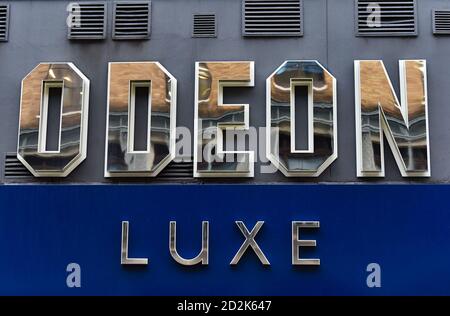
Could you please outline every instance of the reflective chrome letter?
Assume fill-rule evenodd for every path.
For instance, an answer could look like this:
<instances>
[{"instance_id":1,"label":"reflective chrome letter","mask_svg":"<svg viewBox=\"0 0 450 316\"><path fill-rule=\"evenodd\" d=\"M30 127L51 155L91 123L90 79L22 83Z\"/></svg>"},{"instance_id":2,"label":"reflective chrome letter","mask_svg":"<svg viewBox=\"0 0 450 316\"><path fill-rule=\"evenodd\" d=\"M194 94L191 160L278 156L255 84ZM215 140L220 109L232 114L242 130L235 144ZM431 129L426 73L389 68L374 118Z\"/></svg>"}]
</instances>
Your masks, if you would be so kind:
<instances>
[{"instance_id":1,"label":"reflective chrome letter","mask_svg":"<svg viewBox=\"0 0 450 316\"><path fill-rule=\"evenodd\" d=\"M430 172L427 101L427 89L426 60L408 60L399 62L400 72L400 80L401 102L399 102L388 75L383 62L379 60L372 61L355 61L356 136L357 154L357 177L384 177L384 162L383 133L385 135L403 177L430 177Z\"/></svg>"},{"instance_id":2,"label":"reflective chrome letter","mask_svg":"<svg viewBox=\"0 0 450 316\"><path fill-rule=\"evenodd\" d=\"M337 136L336 79L321 65L316 61L285 61L267 80L267 157L286 177L318 177L337 157ZM295 145L295 86L308 86L308 122L309 129L308 134L308 150L296 150Z\"/></svg>"},{"instance_id":3,"label":"reflective chrome letter","mask_svg":"<svg viewBox=\"0 0 450 316\"><path fill-rule=\"evenodd\" d=\"M108 102L105 177L135 176L152 177L157 176L162 169L174 159L175 155L176 107L176 93L177 81L164 67L157 62L119 62L109 64L109 81ZM146 150L140 151L134 151L135 87L148 87L149 91L148 129Z\"/></svg>"},{"instance_id":4,"label":"reflective chrome letter","mask_svg":"<svg viewBox=\"0 0 450 316\"><path fill-rule=\"evenodd\" d=\"M223 105L223 87L254 87L254 62L196 62L196 71L194 141L194 177L253 177L254 171L254 151L223 151L223 130L249 130L249 105Z\"/></svg>"},{"instance_id":5,"label":"reflective chrome letter","mask_svg":"<svg viewBox=\"0 0 450 316\"><path fill-rule=\"evenodd\" d=\"M129 222L127 221L123 221L122 224L122 232L121 253L121 264L124 265L147 265L148 263L148 259L146 258L129 258L128 255L128 251L129 229Z\"/></svg>"},{"instance_id":6,"label":"reflective chrome letter","mask_svg":"<svg viewBox=\"0 0 450 316\"><path fill-rule=\"evenodd\" d=\"M175 220L170 222L169 244L170 252L175 261L182 265L189 266L195 265L200 263L203 265L208 265L209 238L209 221L202 221L202 248L199 254L195 258L191 259L187 259L183 258L178 254L176 244L176 224Z\"/></svg>"},{"instance_id":7,"label":"reflective chrome letter","mask_svg":"<svg viewBox=\"0 0 450 316\"><path fill-rule=\"evenodd\" d=\"M264 265L270 265L270 263L267 259L257 243L256 244L255 237L259 231L264 223L264 221L258 221L250 233L245 225L242 221L236 221L236 223L245 238L245 240L229 265L237 265L243 255L249 246L251 246L255 253L263 264Z\"/></svg>"},{"instance_id":8,"label":"reflective chrome letter","mask_svg":"<svg viewBox=\"0 0 450 316\"><path fill-rule=\"evenodd\" d=\"M299 240L299 229L308 228L320 228L320 222L315 221L313 222L292 222L292 265L314 265L312 266L320 265L320 259L300 259L299 252L299 247L316 247L316 240Z\"/></svg>"},{"instance_id":9,"label":"reflective chrome letter","mask_svg":"<svg viewBox=\"0 0 450 316\"><path fill-rule=\"evenodd\" d=\"M80 70L71 63L41 63L23 79L21 97L17 157L35 177L64 177L71 173L86 157L87 151L88 110L89 102L89 81ZM47 122L49 88L62 88L59 140L58 150L54 151L47 150Z\"/></svg>"}]
</instances>

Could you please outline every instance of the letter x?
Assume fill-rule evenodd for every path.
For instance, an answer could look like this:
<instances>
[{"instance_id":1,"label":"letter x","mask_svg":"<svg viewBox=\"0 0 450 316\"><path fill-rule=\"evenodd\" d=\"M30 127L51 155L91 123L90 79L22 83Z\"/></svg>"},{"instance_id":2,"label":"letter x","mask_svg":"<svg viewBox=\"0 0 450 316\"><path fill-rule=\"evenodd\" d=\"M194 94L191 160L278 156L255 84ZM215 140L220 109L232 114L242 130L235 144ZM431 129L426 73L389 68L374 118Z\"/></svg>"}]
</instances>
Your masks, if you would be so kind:
<instances>
[{"instance_id":1,"label":"letter x","mask_svg":"<svg viewBox=\"0 0 450 316\"><path fill-rule=\"evenodd\" d=\"M245 225L242 221L235 221L236 225L237 225L244 236L245 240L229 265L237 265L243 255L246 251L249 246L251 246L257 256L263 265L270 265L270 263L256 242L255 237L261 228L265 221L258 221L250 233Z\"/></svg>"}]
</instances>

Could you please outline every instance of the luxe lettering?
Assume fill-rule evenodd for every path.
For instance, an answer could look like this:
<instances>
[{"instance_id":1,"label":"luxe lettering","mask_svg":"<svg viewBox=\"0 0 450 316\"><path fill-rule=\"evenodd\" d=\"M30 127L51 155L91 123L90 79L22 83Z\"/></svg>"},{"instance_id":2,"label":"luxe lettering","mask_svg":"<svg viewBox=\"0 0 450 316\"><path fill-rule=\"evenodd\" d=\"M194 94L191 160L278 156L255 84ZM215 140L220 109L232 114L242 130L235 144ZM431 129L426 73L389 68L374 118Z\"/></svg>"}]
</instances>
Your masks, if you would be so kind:
<instances>
[{"instance_id":1,"label":"luxe lettering","mask_svg":"<svg viewBox=\"0 0 450 316\"><path fill-rule=\"evenodd\" d=\"M209 265L209 255L210 251L209 246L209 221L202 221L202 230L201 251L194 259L185 259L180 255L176 245L177 237L176 231L178 222L172 221L169 224L169 252L175 262L184 266L191 266L200 264L205 265ZM299 229L318 229L321 223L317 221L310 222L304 221L294 221L292 224L292 265L312 266L316 266L320 265L320 259L308 259L300 258L300 248L305 247L316 247L316 240L299 240ZM259 220L250 231L242 221L236 221L237 226L243 235L245 239L237 252L229 264L233 266L238 265L240 260L248 248L251 248L261 263L266 266L270 265L268 260L255 240L256 236L265 222ZM123 220L122 225L121 248L121 264L125 266L132 265L149 265L148 258L130 258L128 243L130 238L130 227L129 222Z\"/></svg>"}]
</instances>

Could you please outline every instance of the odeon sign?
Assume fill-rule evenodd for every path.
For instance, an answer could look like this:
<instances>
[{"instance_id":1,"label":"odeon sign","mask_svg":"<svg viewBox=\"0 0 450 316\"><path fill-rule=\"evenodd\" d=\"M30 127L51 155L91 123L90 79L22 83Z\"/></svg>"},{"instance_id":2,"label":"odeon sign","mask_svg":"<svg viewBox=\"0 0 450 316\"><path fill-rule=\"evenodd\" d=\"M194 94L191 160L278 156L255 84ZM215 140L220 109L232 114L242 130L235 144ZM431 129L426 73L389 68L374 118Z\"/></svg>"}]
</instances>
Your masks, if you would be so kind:
<instances>
[{"instance_id":1,"label":"odeon sign","mask_svg":"<svg viewBox=\"0 0 450 316\"><path fill-rule=\"evenodd\" d=\"M109 64L105 160L105 177L156 177L175 157L177 92L177 80L159 62L113 62ZM430 177L430 155L428 125L426 60L403 60L399 62L401 95L399 101L382 60L356 60L355 65L355 91L357 171L359 177L384 177L383 135L385 135L403 177ZM318 177L337 157L337 80L319 62L312 60L290 60L285 62L267 78L266 119L266 156L287 177ZM17 157L35 177L65 177L87 157L88 114L90 81L73 63L41 63L22 80ZM194 177L252 177L254 173L254 151L224 151L222 131L229 130L249 130L249 105L232 105L223 103L223 87L254 87L254 61L232 61L227 62L196 62L195 70ZM139 87L147 87L149 92L148 144L146 150L134 150L135 90ZM295 89L299 85L308 89L308 148L300 150L295 146ZM46 147L49 90L54 87L62 89L59 141L58 150L50 151ZM202 154L212 142L217 155L231 155L235 159L205 163Z\"/></svg>"}]
</instances>

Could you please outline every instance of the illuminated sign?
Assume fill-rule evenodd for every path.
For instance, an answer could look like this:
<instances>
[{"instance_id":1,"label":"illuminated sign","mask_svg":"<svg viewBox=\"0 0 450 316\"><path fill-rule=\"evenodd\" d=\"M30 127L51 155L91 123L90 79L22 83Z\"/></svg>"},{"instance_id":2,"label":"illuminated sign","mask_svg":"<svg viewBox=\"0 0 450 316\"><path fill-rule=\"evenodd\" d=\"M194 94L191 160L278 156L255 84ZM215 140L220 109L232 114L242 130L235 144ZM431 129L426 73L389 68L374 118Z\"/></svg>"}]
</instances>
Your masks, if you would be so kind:
<instances>
[{"instance_id":1,"label":"illuminated sign","mask_svg":"<svg viewBox=\"0 0 450 316\"><path fill-rule=\"evenodd\" d=\"M187 150L190 157L191 134L183 135L183 143L178 144L177 137L184 130L176 126L177 79L158 62L114 62L109 64L105 161L105 177L155 177L176 157L179 150ZM337 80L319 62L308 60L290 60L285 62L267 78L266 127L261 127L266 139L264 156L272 163L272 173L278 170L288 177L317 177L338 158L337 115ZM382 61L357 60L355 66L357 171L359 177L384 177L383 134L387 139L403 177L430 177L426 60L400 60L400 101L397 96ZM89 81L73 63L41 63L23 79L22 89L17 157L35 177L65 177L86 158L89 96ZM250 61L231 61L227 62L196 62L195 67L195 110L193 140L194 177L254 177L255 150L248 150L243 146L231 141L231 151L226 145L234 136L250 138L250 148L256 141L257 130L250 125L249 107L257 105L239 104L223 104L223 87L254 87L254 64ZM59 141L59 150L47 151L46 142L49 90L55 87L62 89ZM306 87L308 96L308 149L296 149L295 90L297 86ZM136 90L143 87L148 89L147 143L144 149L135 149L135 124Z\"/></svg>"}]
</instances>

